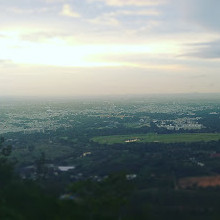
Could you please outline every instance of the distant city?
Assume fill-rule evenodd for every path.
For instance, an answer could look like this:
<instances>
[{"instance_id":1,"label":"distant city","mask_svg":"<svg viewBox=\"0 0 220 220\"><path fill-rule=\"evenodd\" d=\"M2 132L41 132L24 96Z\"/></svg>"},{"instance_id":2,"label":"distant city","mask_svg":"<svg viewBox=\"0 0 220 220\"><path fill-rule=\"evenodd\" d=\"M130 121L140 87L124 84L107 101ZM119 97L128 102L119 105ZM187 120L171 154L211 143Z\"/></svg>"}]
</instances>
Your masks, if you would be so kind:
<instances>
[{"instance_id":1,"label":"distant city","mask_svg":"<svg viewBox=\"0 0 220 220\"><path fill-rule=\"evenodd\" d=\"M26 133L43 132L54 130L61 128L72 128L81 121L78 119L82 116L102 118L106 128L116 127L121 124L128 127L136 127L149 126L153 123L159 128L164 128L168 130L200 130L206 126L201 122L203 118L200 113L204 112L208 115L219 115L219 105L214 98L214 100L201 99L198 101L191 99L173 98L168 96L164 99L157 96L154 98L132 98L130 102L125 98L124 102L117 98L108 100L100 99L88 100L81 101L77 100L41 101L38 100L29 102L25 99L21 104L20 102L4 101L0 106L0 134L4 134L10 132L21 132ZM158 118L156 114L167 114L166 119L162 118ZM108 118L105 122L104 118Z\"/></svg>"}]
</instances>

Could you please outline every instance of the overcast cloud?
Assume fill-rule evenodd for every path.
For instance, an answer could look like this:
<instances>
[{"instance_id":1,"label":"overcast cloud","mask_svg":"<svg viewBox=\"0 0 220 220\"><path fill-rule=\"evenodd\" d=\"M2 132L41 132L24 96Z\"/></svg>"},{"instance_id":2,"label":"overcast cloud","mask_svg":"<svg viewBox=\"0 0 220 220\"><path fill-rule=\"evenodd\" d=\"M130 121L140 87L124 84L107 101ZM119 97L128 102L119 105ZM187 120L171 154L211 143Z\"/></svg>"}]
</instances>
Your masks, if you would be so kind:
<instances>
[{"instance_id":1,"label":"overcast cloud","mask_svg":"<svg viewBox=\"0 0 220 220\"><path fill-rule=\"evenodd\" d=\"M214 0L72 0L0 0L0 79L0 90L1 94L20 95L53 95L96 94L119 94L199 92L220 92L220 79L219 75L220 65L220 23L220 0Z\"/></svg>"}]
</instances>

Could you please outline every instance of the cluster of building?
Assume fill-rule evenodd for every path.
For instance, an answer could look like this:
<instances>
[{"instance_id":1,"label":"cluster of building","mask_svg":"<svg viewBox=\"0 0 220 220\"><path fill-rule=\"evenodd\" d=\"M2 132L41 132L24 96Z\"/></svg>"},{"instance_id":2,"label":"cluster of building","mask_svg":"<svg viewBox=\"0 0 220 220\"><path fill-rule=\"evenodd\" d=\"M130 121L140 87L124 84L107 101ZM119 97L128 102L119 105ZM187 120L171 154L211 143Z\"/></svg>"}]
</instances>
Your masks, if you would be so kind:
<instances>
[{"instance_id":1,"label":"cluster of building","mask_svg":"<svg viewBox=\"0 0 220 220\"><path fill-rule=\"evenodd\" d=\"M199 117L194 117L196 118L188 117L182 117L184 118L179 118L172 120L156 120L152 121L158 126L156 127L162 128L166 128L168 130L181 130L179 129L186 130L199 130L205 127L203 125L199 123L199 119L202 119Z\"/></svg>"}]
</instances>

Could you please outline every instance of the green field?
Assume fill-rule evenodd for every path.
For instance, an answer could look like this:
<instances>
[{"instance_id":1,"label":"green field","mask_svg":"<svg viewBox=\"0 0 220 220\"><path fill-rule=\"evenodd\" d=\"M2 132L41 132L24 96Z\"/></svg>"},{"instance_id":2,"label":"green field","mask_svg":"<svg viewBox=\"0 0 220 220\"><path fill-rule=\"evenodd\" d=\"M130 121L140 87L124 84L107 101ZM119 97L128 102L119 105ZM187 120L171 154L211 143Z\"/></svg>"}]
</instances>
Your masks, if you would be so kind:
<instances>
[{"instance_id":1,"label":"green field","mask_svg":"<svg viewBox=\"0 0 220 220\"><path fill-rule=\"evenodd\" d=\"M119 143L136 142L149 143L153 142L168 143L189 142L198 142L202 141L207 142L212 141L216 141L220 140L220 133L191 133L171 134L159 134L152 133L148 134L142 134L122 135L102 136L92 138L92 141L102 144L114 144Z\"/></svg>"}]
</instances>

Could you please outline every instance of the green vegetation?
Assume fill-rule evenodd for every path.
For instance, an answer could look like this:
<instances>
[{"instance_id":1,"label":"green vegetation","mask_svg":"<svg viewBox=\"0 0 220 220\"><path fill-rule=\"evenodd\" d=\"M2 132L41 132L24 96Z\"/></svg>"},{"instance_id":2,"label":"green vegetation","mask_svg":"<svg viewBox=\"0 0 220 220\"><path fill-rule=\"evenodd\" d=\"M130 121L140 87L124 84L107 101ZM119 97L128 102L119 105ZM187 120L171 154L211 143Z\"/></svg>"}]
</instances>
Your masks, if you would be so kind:
<instances>
[{"instance_id":1,"label":"green vegetation","mask_svg":"<svg viewBox=\"0 0 220 220\"><path fill-rule=\"evenodd\" d=\"M17 161L17 165L26 164L30 164L34 162L40 156L42 152L44 152L48 160L58 160L62 158L64 158L71 154L73 151L73 149L69 146L65 146L64 144L60 143L59 144L53 143L49 143L45 141L46 143L41 142L37 144L33 143L32 145L28 145L28 144L21 149L13 149L12 154L11 152L10 158L16 161Z\"/></svg>"},{"instance_id":2,"label":"green vegetation","mask_svg":"<svg viewBox=\"0 0 220 220\"><path fill-rule=\"evenodd\" d=\"M135 102L90 102L82 101L75 103L47 103L40 105L23 105L16 107L6 105L0 118L3 122L1 132L12 131L4 135L6 139L0 137L0 219L58 219L67 220L71 219L108 220L142 220L175 219L211 220L220 219L220 130L219 103L202 103L192 101L184 103L179 100L168 102L146 102L142 100Z\"/></svg>"},{"instance_id":3,"label":"green vegetation","mask_svg":"<svg viewBox=\"0 0 220 220\"><path fill-rule=\"evenodd\" d=\"M146 127L144 126L150 127L150 123L141 124L139 123L126 123L124 124L126 128L139 128Z\"/></svg>"},{"instance_id":4,"label":"green vegetation","mask_svg":"<svg viewBox=\"0 0 220 220\"><path fill-rule=\"evenodd\" d=\"M220 133L191 133L171 134L160 134L151 133L147 134L139 134L125 135L121 135L101 136L92 138L92 141L97 142L101 144L114 144L118 143L135 142L149 143L153 142L170 143L191 142L200 142L202 141L207 142L212 141L216 141L220 140Z\"/></svg>"}]
</instances>

